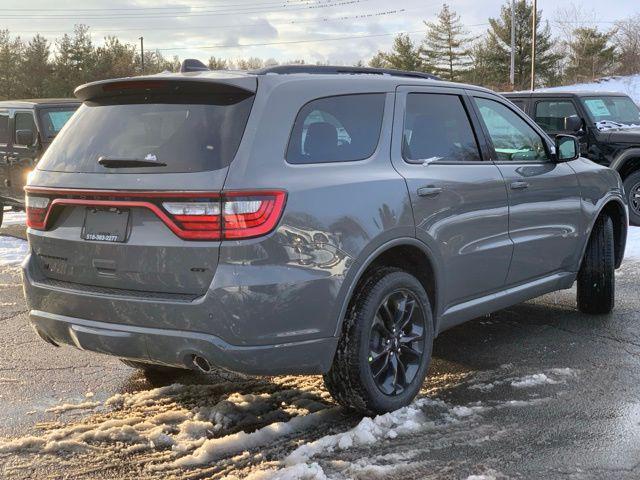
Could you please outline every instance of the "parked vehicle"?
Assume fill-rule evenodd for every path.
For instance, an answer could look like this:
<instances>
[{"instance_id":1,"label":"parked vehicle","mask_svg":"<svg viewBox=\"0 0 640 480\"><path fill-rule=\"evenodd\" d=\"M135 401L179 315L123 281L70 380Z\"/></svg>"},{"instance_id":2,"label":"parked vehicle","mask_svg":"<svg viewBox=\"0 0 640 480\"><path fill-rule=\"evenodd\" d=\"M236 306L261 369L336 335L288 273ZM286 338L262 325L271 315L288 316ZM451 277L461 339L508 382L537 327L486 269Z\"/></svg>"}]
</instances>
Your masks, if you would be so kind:
<instances>
[{"instance_id":1,"label":"parked vehicle","mask_svg":"<svg viewBox=\"0 0 640 480\"><path fill-rule=\"evenodd\" d=\"M578 283L578 306L583 313L609 313L614 305L614 269L621 265L626 240L627 209L618 173L579 157L576 138L557 135L555 143L529 118L501 96L482 88L440 81L419 73L350 67L280 66L246 73L195 71L97 82L77 87L76 94L84 103L45 154L26 187L30 253L23 265L24 286L32 324L45 341L112 355L148 372L178 367L209 371L215 367L252 374L323 374L327 387L338 403L369 412L385 412L408 404L420 390L429 364L434 337L442 331L476 317Z\"/></svg>"},{"instance_id":2,"label":"parked vehicle","mask_svg":"<svg viewBox=\"0 0 640 480\"><path fill-rule=\"evenodd\" d=\"M27 176L33 169L43 153L66 122L79 106L80 102L75 99L39 99L35 100L0 101L0 225L2 224L3 214L5 206L20 209L24 208L24 188Z\"/></svg>"},{"instance_id":3,"label":"parked vehicle","mask_svg":"<svg viewBox=\"0 0 640 480\"><path fill-rule=\"evenodd\" d=\"M505 96L529 115L551 136L559 134L572 134L579 138L581 155L597 163L608 166L618 172L622 178L630 208L630 223L640 227L640 108L627 96L621 93L575 91L575 92L563 91L559 92L546 92L504 93Z\"/></svg>"}]
</instances>

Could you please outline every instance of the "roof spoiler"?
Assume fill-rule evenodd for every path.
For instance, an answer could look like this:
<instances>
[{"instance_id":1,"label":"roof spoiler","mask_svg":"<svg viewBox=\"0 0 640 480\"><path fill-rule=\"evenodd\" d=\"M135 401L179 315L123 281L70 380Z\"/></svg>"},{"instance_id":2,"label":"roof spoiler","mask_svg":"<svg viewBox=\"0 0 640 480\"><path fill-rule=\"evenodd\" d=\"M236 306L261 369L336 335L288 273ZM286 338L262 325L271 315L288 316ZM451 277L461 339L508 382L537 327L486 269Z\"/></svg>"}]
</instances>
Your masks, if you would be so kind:
<instances>
[{"instance_id":1,"label":"roof spoiler","mask_svg":"<svg viewBox=\"0 0 640 480\"><path fill-rule=\"evenodd\" d=\"M176 76L176 74L159 74L159 75L113 79L93 82L77 87L73 94L81 101L91 101L103 98L156 93L160 95L174 95L178 93L223 94L243 94L254 95L257 89L257 80L255 76L239 75L232 74L216 76L212 73L205 76Z\"/></svg>"}]
</instances>

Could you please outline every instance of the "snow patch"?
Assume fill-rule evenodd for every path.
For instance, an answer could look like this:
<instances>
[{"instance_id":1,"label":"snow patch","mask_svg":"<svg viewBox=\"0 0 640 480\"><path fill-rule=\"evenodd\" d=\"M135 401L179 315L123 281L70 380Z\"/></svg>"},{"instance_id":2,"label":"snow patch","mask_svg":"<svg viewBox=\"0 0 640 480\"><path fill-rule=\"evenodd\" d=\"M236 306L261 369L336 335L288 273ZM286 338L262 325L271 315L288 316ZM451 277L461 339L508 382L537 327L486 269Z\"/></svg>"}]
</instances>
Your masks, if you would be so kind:
<instances>
[{"instance_id":1,"label":"snow patch","mask_svg":"<svg viewBox=\"0 0 640 480\"><path fill-rule=\"evenodd\" d=\"M2 226L15 225L22 225L26 224L26 213L22 211L17 212L11 211L5 211L3 217Z\"/></svg>"},{"instance_id":2,"label":"snow patch","mask_svg":"<svg viewBox=\"0 0 640 480\"><path fill-rule=\"evenodd\" d=\"M640 259L640 227L636 227L630 226L628 230L627 242L625 250L625 259Z\"/></svg>"},{"instance_id":3,"label":"snow patch","mask_svg":"<svg viewBox=\"0 0 640 480\"><path fill-rule=\"evenodd\" d=\"M528 375L519 379L515 380L511 382L511 386L515 388L528 388L546 384L556 384L559 382L550 378L543 373L537 373L539 374Z\"/></svg>"},{"instance_id":4,"label":"snow patch","mask_svg":"<svg viewBox=\"0 0 640 480\"><path fill-rule=\"evenodd\" d=\"M57 413L55 414L63 413L74 410L81 410L94 409L101 405L100 402L84 402L77 404L64 404L46 409L45 412L50 413Z\"/></svg>"},{"instance_id":5,"label":"snow patch","mask_svg":"<svg viewBox=\"0 0 640 480\"><path fill-rule=\"evenodd\" d=\"M625 76L615 76L602 78L593 82L557 87L538 89L537 91L559 92L564 91L593 91L616 92L624 93L632 98L636 104L640 104L640 74Z\"/></svg>"},{"instance_id":6,"label":"snow patch","mask_svg":"<svg viewBox=\"0 0 640 480\"><path fill-rule=\"evenodd\" d=\"M7 266L20 264L29 251L28 242L22 239L4 235L0 235L0 266Z\"/></svg>"}]
</instances>

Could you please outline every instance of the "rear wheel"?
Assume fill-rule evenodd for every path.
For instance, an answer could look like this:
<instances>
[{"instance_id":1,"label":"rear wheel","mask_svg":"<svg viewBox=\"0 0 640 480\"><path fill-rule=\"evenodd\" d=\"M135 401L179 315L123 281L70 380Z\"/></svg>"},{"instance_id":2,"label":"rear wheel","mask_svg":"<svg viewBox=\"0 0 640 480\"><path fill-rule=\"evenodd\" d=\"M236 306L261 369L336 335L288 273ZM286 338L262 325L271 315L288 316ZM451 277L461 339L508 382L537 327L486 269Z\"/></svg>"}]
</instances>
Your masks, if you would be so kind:
<instances>
[{"instance_id":1,"label":"rear wheel","mask_svg":"<svg viewBox=\"0 0 640 480\"><path fill-rule=\"evenodd\" d=\"M624 180L624 188L628 199L629 209L629 220L632 225L640 226L640 171L638 171L633 173Z\"/></svg>"},{"instance_id":2,"label":"rear wheel","mask_svg":"<svg viewBox=\"0 0 640 480\"><path fill-rule=\"evenodd\" d=\"M615 267L613 222L608 216L604 215L597 219L590 237L578 275L577 284L577 299L578 309L582 312L592 314L604 314L609 313L613 310L615 297Z\"/></svg>"},{"instance_id":3,"label":"rear wheel","mask_svg":"<svg viewBox=\"0 0 640 480\"><path fill-rule=\"evenodd\" d=\"M356 295L350 311L344 321L343 331L331 369L324 377L325 385L339 404L365 412L380 413L395 410L410 403L420 390L430 361L433 337L433 320L428 296L419 281L411 275L399 269L385 268L375 272L362 285Z\"/></svg>"}]
</instances>

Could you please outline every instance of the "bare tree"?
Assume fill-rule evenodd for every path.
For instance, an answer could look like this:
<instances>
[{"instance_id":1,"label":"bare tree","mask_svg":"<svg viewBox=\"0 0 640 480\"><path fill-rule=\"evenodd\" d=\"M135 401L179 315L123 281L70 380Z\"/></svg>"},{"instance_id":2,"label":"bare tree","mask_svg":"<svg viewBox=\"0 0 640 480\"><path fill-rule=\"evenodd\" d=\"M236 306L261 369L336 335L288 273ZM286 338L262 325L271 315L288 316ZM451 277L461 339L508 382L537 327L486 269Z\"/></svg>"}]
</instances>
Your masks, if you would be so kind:
<instances>
[{"instance_id":1,"label":"bare tree","mask_svg":"<svg viewBox=\"0 0 640 480\"><path fill-rule=\"evenodd\" d=\"M620 75L640 74L640 13L626 19L616 22L613 37L613 42L616 46L618 57L618 61L616 73Z\"/></svg>"}]
</instances>

